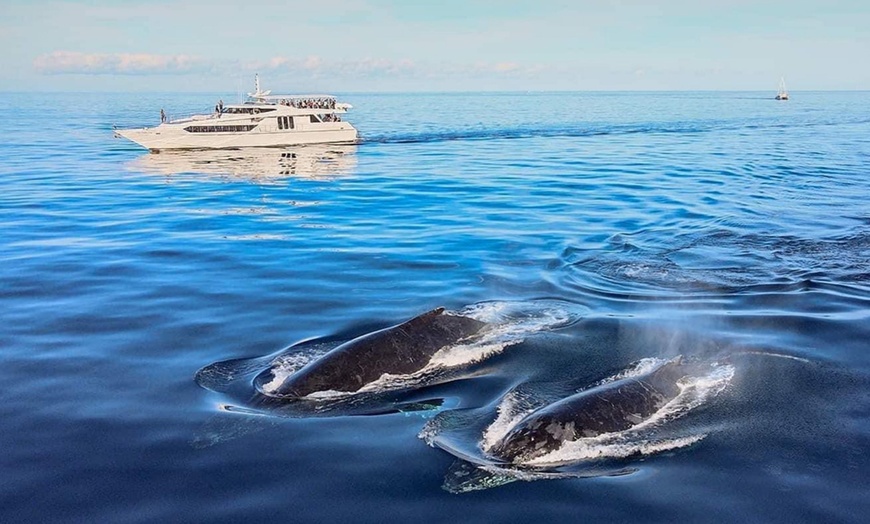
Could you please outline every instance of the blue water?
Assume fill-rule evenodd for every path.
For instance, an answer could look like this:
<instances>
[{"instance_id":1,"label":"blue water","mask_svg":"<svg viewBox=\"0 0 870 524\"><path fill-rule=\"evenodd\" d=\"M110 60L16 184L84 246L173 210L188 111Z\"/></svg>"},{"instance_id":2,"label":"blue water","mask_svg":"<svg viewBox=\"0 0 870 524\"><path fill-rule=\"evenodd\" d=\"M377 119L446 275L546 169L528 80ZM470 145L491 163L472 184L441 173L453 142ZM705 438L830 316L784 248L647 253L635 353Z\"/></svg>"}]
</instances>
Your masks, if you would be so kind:
<instances>
[{"instance_id":1,"label":"blue water","mask_svg":"<svg viewBox=\"0 0 870 524\"><path fill-rule=\"evenodd\" d=\"M171 115L209 109L218 95L47 94L4 94L0 108L0 522L388 522L525 522L556 519L655 522L863 522L870 513L870 144L870 93L805 92L778 103L768 93L359 94L343 97L356 107L349 116L365 140L356 146L152 155L111 135L112 126L154 124L162 106ZM734 370L725 388L665 427L701 440L671 449L646 448L616 461L625 474L561 478L537 477L453 493L450 474L464 464L436 444L449 442L473 454L513 393L538 398L569 395L645 360L678 355ZM483 311L520 324L514 341L432 383L424 381L383 401L424 402L416 409L336 410L305 414L258 408L250 377L292 344L289 353L394 325L439 305L455 311ZM202 369L228 371L232 376L196 374Z\"/></svg>"}]
</instances>

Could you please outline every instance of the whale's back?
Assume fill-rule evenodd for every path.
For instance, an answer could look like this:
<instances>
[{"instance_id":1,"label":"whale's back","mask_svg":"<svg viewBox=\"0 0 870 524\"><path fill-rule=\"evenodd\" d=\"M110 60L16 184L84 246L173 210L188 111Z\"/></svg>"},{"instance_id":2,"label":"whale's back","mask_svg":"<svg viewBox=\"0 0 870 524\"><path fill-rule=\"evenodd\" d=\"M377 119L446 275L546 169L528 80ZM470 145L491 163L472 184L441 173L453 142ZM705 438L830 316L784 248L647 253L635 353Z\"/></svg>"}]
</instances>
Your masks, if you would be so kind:
<instances>
[{"instance_id":1,"label":"whale's back","mask_svg":"<svg viewBox=\"0 0 870 524\"><path fill-rule=\"evenodd\" d=\"M627 430L649 419L680 392L677 381L686 373L679 361L671 361L644 375L636 377L629 377L586 390L534 411L519 422L491 450L492 455L511 461L525 460L543 455L560 447L564 442Z\"/></svg>"},{"instance_id":2,"label":"whale's back","mask_svg":"<svg viewBox=\"0 0 870 524\"><path fill-rule=\"evenodd\" d=\"M444 314L443 308L438 308L409 320L402 324L364 335L340 345L319 359L310 363L288 378L268 395L282 397L303 397L315 392L327 391L354 392L385 374L401 375L414 373L424 368L439 349L456 343L479 332L487 324L468 317ZM262 381L267 382L271 376L271 371L266 370Z\"/></svg>"}]
</instances>

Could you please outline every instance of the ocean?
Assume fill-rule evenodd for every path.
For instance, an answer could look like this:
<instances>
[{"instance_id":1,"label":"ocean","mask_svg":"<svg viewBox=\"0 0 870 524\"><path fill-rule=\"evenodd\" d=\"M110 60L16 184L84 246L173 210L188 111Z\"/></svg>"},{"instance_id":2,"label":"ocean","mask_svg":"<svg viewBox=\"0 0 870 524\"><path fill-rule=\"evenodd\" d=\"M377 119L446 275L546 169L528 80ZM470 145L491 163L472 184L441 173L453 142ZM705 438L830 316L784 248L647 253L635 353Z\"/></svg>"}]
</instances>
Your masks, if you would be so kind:
<instances>
[{"instance_id":1,"label":"ocean","mask_svg":"<svg viewBox=\"0 0 870 524\"><path fill-rule=\"evenodd\" d=\"M207 111L228 94L6 93L0 100L0 447L0 522L531 522L545 520L644 522L865 522L870 508L870 92L792 92L792 101L778 102L766 92L346 94L362 142L356 145L152 154L112 135L112 128L158 124L161 107L172 115ZM437 307L495 326L485 340L445 349L415 376L384 376L361 393L299 402L269 399L254 378L271 368L288 376L344 341L403 322ZM536 464L493 463L491 447L525 416L558 401L677 360L692 364L693 376L680 379L680 396L638 428L569 442Z\"/></svg>"}]
</instances>

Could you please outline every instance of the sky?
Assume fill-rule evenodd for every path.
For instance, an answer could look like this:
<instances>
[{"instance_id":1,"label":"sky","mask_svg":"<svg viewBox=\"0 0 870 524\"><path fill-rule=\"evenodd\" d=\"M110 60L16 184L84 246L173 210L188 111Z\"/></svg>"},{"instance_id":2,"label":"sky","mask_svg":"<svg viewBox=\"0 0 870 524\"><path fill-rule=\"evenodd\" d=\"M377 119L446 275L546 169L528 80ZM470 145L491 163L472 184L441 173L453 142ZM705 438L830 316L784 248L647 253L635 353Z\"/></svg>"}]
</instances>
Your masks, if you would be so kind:
<instances>
[{"instance_id":1,"label":"sky","mask_svg":"<svg viewBox=\"0 0 870 524\"><path fill-rule=\"evenodd\" d=\"M870 90L870 3L866 0L533 0L317 0L301 1L147 0L0 0L0 91L76 91L233 92L252 89L253 75L258 72L264 88L285 92L507 91L574 90L775 90L783 76L790 90Z\"/></svg>"}]
</instances>

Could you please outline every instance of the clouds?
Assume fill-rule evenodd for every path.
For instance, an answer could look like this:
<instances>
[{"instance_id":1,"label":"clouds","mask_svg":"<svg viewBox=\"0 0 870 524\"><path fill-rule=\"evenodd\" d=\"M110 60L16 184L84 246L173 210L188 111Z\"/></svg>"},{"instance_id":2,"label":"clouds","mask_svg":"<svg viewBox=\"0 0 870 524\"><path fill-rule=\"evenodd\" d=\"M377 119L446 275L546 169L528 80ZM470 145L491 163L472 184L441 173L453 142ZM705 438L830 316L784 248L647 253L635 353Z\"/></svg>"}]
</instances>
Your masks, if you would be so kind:
<instances>
[{"instance_id":1,"label":"clouds","mask_svg":"<svg viewBox=\"0 0 870 524\"><path fill-rule=\"evenodd\" d=\"M471 75L511 75L536 74L542 70L542 66L527 66L512 62L496 62L419 64L409 59L392 59L368 57L354 60L328 60L316 55L300 57L275 56L265 60L240 61L236 60L211 60L189 55L164 55L144 53L85 53L73 51L55 51L37 56L33 62L33 68L38 73L52 75L178 75L208 72L233 76L240 72L292 73L301 76L315 78L326 76L348 79L378 77L404 77L423 78Z\"/></svg>"},{"instance_id":2,"label":"clouds","mask_svg":"<svg viewBox=\"0 0 870 524\"><path fill-rule=\"evenodd\" d=\"M313 55L305 57L297 58L282 56L276 56L264 61L258 61L236 62L224 64L227 69L260 72L264 71L279 72L291 72L316 76L325 74L347 77L366 77L371 75L386 76L403 76L415 74L418 68L413 61L405 59L395 60L389 59L368 57L356 60L327 60L319 56Z\"/></svg>"},{"instance_id":3,"label":"clouds","mask_svg":"<svg viewBox=\"0 0 870 524\"><path fill-rule=\"evenodd\" d=\"M62 83L93 81L94 76L108 89L127 89L131 82L146 86L145 78L153 78L151 85L177 84L183 90L227 90L235 84L236 89L258 72L271 89L286 86L310 91L397 90L502 90L551 89L574 90L580 87L596 89L607 88L606 82L580 84L589 76L604 78L613 85L632 87L640 79L655 78L656 74L638 74L638 67L622 68L583 63L546 63L529 61L471 60L466 55L453 60L417 60L374 57L334 59L318 55L296 56L280 55L254 60L224 58L208 59L197 55L138 53L87 53L75 51L58 50L40 55L33 60L32 69L43 76L66 77Z\"/></svg>"},{"instance_id":4,"label":"clouds","mask_svg":"<svg viewBox=\"0 0 870 524\"><path fill-rule=\"evenodd\" d=\"M604 2L589 0L444 0L438 3L395 0L321 0L316 7L301 0L260 0L253 6L227 0L9 0L0 7L0 67L0 88L89 89L228 89L256 71L269 75L271 85L287 85L310 89L381 90L568 89L755 89L785 74L795 88L867 88L870 69L854 66L870 44L870 8L857 0L828 0L823 10L816 1L789 0L714 2L710 0L677 0L656 3L634 0Z\"/></svg>"},{"instance_id":5,"label":"clouds","mask_svg":"<svg viewBox=\"0 0 870 524\"><path fill-rule=\"evenodd\" d=\"M312 10L295 1L266 0L269 9L255 9L226 2L160 0L162 10L137 0L121 3L97 0L80 11L80 0L65 0L58 9L36 9L24 1L0 23L0 45L11 51L0 58L0 89L33 85L53 89L79 88L122 89L229 90L260 72L270 87L291 86L294 90L397 91L444 90L761 89L785 74L793 88L867 88L870 70L853 65L870 44L866 30L870 10L865 7L813 10L797 1L783 11L767 2L757 5L741 0L726 9L704 0L696 4L683 0L652 5L637 0L603 3L580 0L547 0L497 4L495 0L448 0L443 6L394 0L328 0L328 4ZM39 20L50 32L34 30L32 20Z\"/></svg>"},{"instance_id":6,"label":"clouds","mask_svg":"<svg viewBox=\"0 0 870 524\"><path fill-rule=\"evenodd\" d=\"M33 61L33 67L37 72L45 74L84 74L97 75L101 74L124 75L179 74L197 73L209 69L210 65L205 60L189 55L163 55L143 53L85 53L70 51L56 51L40 55Z\"/></svg>"}]
</instances>

